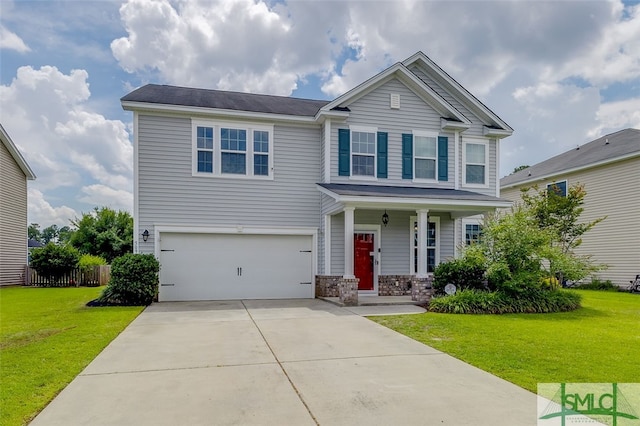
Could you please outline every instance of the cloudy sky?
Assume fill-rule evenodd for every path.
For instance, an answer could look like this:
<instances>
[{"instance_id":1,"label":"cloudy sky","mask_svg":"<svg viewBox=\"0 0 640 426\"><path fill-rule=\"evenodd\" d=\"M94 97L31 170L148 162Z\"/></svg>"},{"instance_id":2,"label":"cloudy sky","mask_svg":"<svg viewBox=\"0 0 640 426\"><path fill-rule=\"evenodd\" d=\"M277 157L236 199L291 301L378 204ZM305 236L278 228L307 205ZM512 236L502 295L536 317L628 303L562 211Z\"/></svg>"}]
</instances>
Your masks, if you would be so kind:
<instances>
[{"instance_id":1,"label":"cloudy sky","mask_svg":"<svg viewBox=\"0 0 640 426\"><path fill-rule=\"evenodd\" d=\"M605 134L627 127L640 128L640 3L636 1L369 1L151 0L109 1L0 1L0 120L39 178L29 184L29 222L65 225L71 219L100 205L132 211L132 114L121 110L119 99L131 90L149 82L331 100L390 65L422 50L513 127L516 133L501 144L501 177L521 164L532 164Z\"/></svg>"}]
</instances>

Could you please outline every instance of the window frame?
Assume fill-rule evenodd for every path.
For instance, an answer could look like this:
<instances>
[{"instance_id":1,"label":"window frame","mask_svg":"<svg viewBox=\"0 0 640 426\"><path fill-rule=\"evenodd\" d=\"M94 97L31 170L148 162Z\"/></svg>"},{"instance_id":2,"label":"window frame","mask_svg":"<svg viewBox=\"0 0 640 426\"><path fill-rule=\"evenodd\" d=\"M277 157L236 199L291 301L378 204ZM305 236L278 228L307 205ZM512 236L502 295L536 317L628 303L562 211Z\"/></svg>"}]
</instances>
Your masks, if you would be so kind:
<instances>
[{"instance_id":1,"label":"window frame","mask_svg":"<svg viewBox=\"0 0 640 426\"><path fill-rule=\"evenodd\" d=\"M438 183L438 137L441 135L437 132L434 132L418 130L412 130L413 139L412 164L412 169L413 177L412 181L418 183ZM416 153L417 153L416 144L416 137L422 137L433 138L435 143L435 155L433 158L429 157L418 157ZM416 172L417 169L416 164L416 159L433 159L435 167L434 170L434 178L416 178Z\"/></svg>"},{"instance_id":2,"label":"window frame","mask_svg":"<svg viewBox=\"0 0 640 426\"><path fill-rule=\"evenodd\" d=\"M409 246L410 256L409 275L416 275L417 271L416 254L417 248L415 240L415 226L417 226L418 216L410 216L410 220L409 224L410 230ZM427 246L427 249L431 249L435 250L434 259L434 270L440 263L440 242L441 238L440 229L440 216L428 216L428 223L432 223L435 224L435 245L432 247ZM433 275L434 272L428 272L427 268L427 274Z\"/></svg>"},{"instance_id":3,"label":"window frame","mask_svg":"<svg viewBox=\"0 0 640 426\"><path fill-rule=\"evenodd\" d=\"M274 180L274 143L273 139L274 131L274 126L249 122L241 122L223 121L200 119L192 119L192 176L203 177L233 179ZM199 127L213 128L213 172L204 172L198 171L198 156L197 135ZM222 143L221 132L223 128L225 129L240 130L246 131L246 146L244 151L227 150L223 150L221 145ZM241 153L245 155L245 174L229 173L222 173L222 152ZM255 131L268 133L268 152L256 152L254 148ZM254 162L255 154L268 156L268 175L263 175L255 174Z\"/></svg>"},{"instance_id":4,"label":"window frame","mask_svg":"<svg viewBox=\"0 0 640 426\"><path fill-rule=\"evenodd\" d=\"M467 220L462 220L462 224L463 242L465 247L467 247L471 245L467 240L467 229L466 231L467 226L478 226L479 228L479 233L478 238L479 236L479 239L482 234L482 228L483 224L481 220L465 219Z\"/></svg>"},{"instance_id":5,"label":"window frame","mask_svg":"<svg viewBox=\"0 0 640 426\"><path fill-rule=\"evenodd\" d=\"M349 126L349 153L350 169L349 178L356 180L371 180L375 181L379 179L377 178L378 144L378 127L353 126ZM374 140L374 150L373 154L365 153L367 154L355 153L353 147L353 139L354 133L366 133L373 134ZM360 156L367 156L373 158L373 175L359 175L354 173L355 169L353 165L353 160L355 155Z\"/></svg>"},{"instance_id":6,"label":"window frame","mask_svg":"<svg viewBox=\"0 0 640 426\"><path fill-rule=\"evenodd\" d=\"M488 139L472 138L466 138L463 140L462 153L462 183L464 187L479 188L489 188L490 186L489 182L490 176L489 172L490 164L489 158L490 142ZM467 145L484 145L485 156L485 160L484 164L478 163L467 163ZM484 165L484 184L474 183L467 183L467 165Z\"/></svg>"},{"instance_id":7,"label":"window frame","mask_svg":"<svg viewBox=\"0 0 640 426\"><path fill-rule=\"evenodd\" d=\"M562 197L567 197L568 193L568 182L567 178L562 180L554 181L550 183L549 182L546 186L547 191L551 191L552 189L551 187L555 185L557 186L559 184L564 183L564 193L559 195L556 191L556 194Z\"/></svg>"}]
</instances>

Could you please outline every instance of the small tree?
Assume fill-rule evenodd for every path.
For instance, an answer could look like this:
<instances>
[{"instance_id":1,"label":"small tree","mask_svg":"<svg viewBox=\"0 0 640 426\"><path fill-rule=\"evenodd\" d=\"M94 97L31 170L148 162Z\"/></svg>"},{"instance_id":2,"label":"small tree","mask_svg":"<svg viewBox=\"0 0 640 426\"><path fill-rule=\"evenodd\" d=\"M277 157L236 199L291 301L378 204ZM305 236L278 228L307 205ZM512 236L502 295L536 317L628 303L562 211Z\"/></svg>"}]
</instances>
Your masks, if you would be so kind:
<instances>
[{"instance_id":1,"label":"small tree","mask_svg":"<svg viewBox=\"0 0 640 426\"><path fill-rule=\"evenodd\" d=\"M43 247L34 249L31 254L31 266L41 275L47 278L51 283L59 281L65 275L70 273L77 266L79 259L79 253L75 248L68 246L60 246L51 242Z\"/></svg>"},{"instance_id":2,"label":"small tree","mask_svg":"<svg viewBox=\"0 0 640 426\"><path fill-rule=\"evenodd\" d=\"M70 243L82 253L99 256L104 258L109 262L119 256L132 252L133 246L133 220L130 214L125 211L115 211L107 207L100 208L96 207L91 213L86 213L79 219L72 220L72 224L77 228L70 238Z\"/></svg>"}]
</instances>

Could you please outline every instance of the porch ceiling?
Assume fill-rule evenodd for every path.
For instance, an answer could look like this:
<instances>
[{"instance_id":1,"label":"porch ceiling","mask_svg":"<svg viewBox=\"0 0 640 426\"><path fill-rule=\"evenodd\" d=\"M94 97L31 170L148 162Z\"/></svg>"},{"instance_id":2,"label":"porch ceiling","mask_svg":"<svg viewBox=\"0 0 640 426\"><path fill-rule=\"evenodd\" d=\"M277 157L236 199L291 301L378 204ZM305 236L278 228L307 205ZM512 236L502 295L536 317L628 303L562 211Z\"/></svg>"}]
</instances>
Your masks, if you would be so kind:
<instances>
[{"instance_id":1,"label":"porch ceiling","mask_svg":"<svg viewBox=\"0 0 640 426\"><path fill-rule=\"evenodd\" d=\"M391 210L408 210L427 209L440 212L450 212L452 217L462 217L482 213L499 208L507 208L511 206L511 201L470 191L450 189L395 186L363 185L355 184L334 184L320 183L316 185L320 191L331 197L342 206L352 206L358 208L381 208Z\"/></svg>"}]
</instances>

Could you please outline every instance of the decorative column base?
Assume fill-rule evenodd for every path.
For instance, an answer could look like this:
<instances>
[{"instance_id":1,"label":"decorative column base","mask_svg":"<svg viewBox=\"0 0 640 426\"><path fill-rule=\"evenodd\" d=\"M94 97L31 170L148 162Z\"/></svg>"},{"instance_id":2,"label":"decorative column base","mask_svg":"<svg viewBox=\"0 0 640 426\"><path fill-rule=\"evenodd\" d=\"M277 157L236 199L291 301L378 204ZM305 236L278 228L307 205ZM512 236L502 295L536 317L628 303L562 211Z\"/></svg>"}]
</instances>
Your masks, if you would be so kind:
<instances>
[{"instance_id":1,"label":"decorative column base","mask_svg":"<svg viewBox=\"0 0 640 426\"><path fill-rule=\"evenodd\" d=\"M427 304L430 300L432 293L432 277L419 278L415 276L412 278L411 295L412 301L418 302L422 304Z\"/></svg>"},{"instance_id":2,"label":"decorative column base","mask_svg":"<svg viewBox=\"0 0 640 426\"><path fill-rule=\"evenodd\" d=\"M339 301L345 306L358 306L358 287L359 279L357 278L349 279L351 278L341 278L338 284L339 294Z\"/></svg>"}]
</instances>

